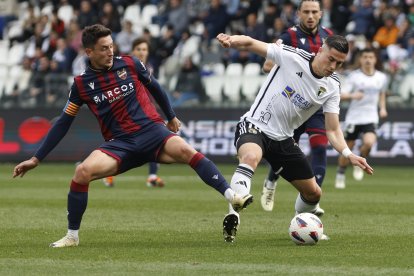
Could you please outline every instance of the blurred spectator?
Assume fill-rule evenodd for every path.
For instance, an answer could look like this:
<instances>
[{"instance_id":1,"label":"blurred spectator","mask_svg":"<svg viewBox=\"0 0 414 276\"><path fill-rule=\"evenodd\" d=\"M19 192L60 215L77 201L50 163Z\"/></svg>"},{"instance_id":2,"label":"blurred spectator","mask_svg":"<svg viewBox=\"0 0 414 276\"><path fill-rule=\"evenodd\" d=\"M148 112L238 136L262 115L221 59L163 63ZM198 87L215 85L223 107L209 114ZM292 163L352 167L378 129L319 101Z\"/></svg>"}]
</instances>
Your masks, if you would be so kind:
<instances>
[{"instance_id":1,"label":"blurred spectator","mask_svg":"<svg viewBox=\"0 0 414 276\"><path fill-rule=\"evenodd\" d=\"M64 21L59 18L57 9L53 9L53 11L50 19L51 25L51 31L54 31L59 37L63 37L65 33L65 25Z\"/></svg>"},{"instance_id":2,"label":"blurred spectator","mask_svg":"<svg viewBox=\"0 0 414 276\"><path fill-rule=\"evenodd\" d=\"M171 25L167 25L164 32L163 32L161 37L157 40L157 47L155 50L155 54L153 60L152 58L152 63L154 67L154 74L158 76L158 70L161 64L170 56L171 56L178 42L174 35L174 27Z\"/></svg>"},{"instance_id":3,"label":"blurred spectator","mask_svg":"<svg viewBox=\"0 0 414 276\"><path fill-rule=\"evenodd\" d=\"M119 32L115 39L115 41L119 48L120 53L123 54L128 54L131 52L132 48L132 42L139 37L139 33L138 35L133 29L133 26L131 21L127 20L124 20L123 25L121 32Z\"/></svg>"},{"instance_id":4,"label":"blurred spectator","mask_svg":"<svg viewBox=\"0 0 414 276\"><path fill-rule=\"evenodd\" d=\"M103 5L101 10L99 14L99 22L103 25L111 29L112 31L113 36L116 37L119 32L121 31L121 27L120 16L117 9L114 7L111 1L105 1Z\"/></svg>"},{"instance_id":5,"label":"blurred spectator","mask_svg":"<svg viewBox=\"0 0 414 276\"><path fill-rule=\"evenodd\" d=\"M398 38L399 32L399 30L395 24L395 18L390 14L386 14L384 17L384 26L380 27L375 34L372 41L376 42L381 49L385 49L388 45L396 44ZM384 58L387 56L385 55L382 57Z\"/></svg>"},{"instance_id":6,"label":"blurred spectator","mask_svg":"<svg viewBox=\"0 0 414 276\"><path fill-rule=\"evenodd\" d=\"M46 102L45 82L46 76L49 70L49 59L43 56L38 60L34 63L33 72L29 81L29 86L28 90L24 91L22 95L22 106L27 107L44 106Z\"/></svg>"},{"instance_id":7,"label":"blurred spectator","mask_svg":"<svg viewBox=\"0 0 414 276\"><path fill-rule=\"evenodd\" d=\"M69 25L68 29L67 30L67 34L66 36L68 45L73 49L76 51L80 51L79 50L82 46L82 31L80 28L78 23L74 20L72 20Z\"/></svg>"},{"instance_id":8,"label":"blurred spectator","mask_svg":"<svg viewBox=\"0 0 414 276\"><path fill-rule=\"evenodd\" d=\"M207 13L203 14L201 19L202 19L205 26L206 36L208 41L215 38L219 33L224 33L228 24L230 20L230 16L227 14L226 7L222 4L220 0L211 0L210 8L208 9Z\"/></svg>"},{"instance_id":9,"label":"blurred spectator","mask_svg":"<svg viewBox=\"0 0 414 276\"><path fill-rule=\"evenodd\" d=\"M264 24L263 23L259 23L257 19L257 15L255 13L251 13L247 15L246 20L246 25L244 30L244 34L254 38L255 39L266 42L268 39L266 33L266 29Z\"/></svg>"},{"instance_id":10,"label":"blurred spectator","mask_svg":"<svg viewBox=\"0 0 414 276\"><path fill-rule=\"evenodd\" d=\"M68 78L69 74L62 71L61 66L56 60L51 60L49 66L49 70L45 76L44 85L45 101L45 105L49 107L52 106L62 106L67 99L67 95L69 87L68 86Z\"/></svg>"},{"instance_id":11,"label":"blurred spectator","mask_svg":"<svg viewBox=\"0 0 414 276\"><path fill-rule=\"evenodd\" d=\"M36 24L37 24L38 20L35 14L34 7L30 3L27 9L27 15L25 19L24 19L22 31L20 34L9 38L11 46L15 41L19 42L23 42L29 39L34 33Z\"/></svg>"},{"instance_id":12,"label":"blurred spectator","mask_svg":"<svg viewBox=\"0 0 414 276\"><path fill-rule=\"evenodd\" d=\"M166 23L174 26L175 36L180 37L181 33L186 29L188 28L189 23L189 19L186 8L182 1L183 0L169 0L169 4L170 4L169 8L167 12L167 17L168 19Z\"/></svg>"},{"instance_id":13,"label":"blurred spectator","mask_svg":"<svg viewBox=\"0 0 414 276\"><path fill-rule=\"evenodd\" d=\"M67 73L71 71L72 63L76 55L76 53L72 48L68 47L68 46L65 39L60 37L57 41L57 46L56 50L53 54L52 57L52 61L56 62L56 67L54 71L60 72Z\"/></svg>"},{"instance_id":14,"label":"blurred spectator","mask_svg":"<svg viewBox=\"0 0 414 276\"><path fill-rule=\"evenodd\" d=\"M77 55L73 61L72 66L72 71L71 71L73 76L77 76L81 74L86 68L86 61L87 55L86 57L85 51L83 47L81 47L77 53Z\"/></svg>"},{"instance_id":15,"label":"blurred spectator","mask_svg":"<svg viewBox=\"0 0 414 276\"><path fill-rule=\"evenodd\" d=\"M288 0L283 3L282 10L280 16L285 26L292 26L296 24L296 14L295 9L296 11L295 5L290 1Z\"/></svg>"},{"instance_id":16,"label":"blurred spectator","mask_svg":"<svg viewBox=\"0 0 414 276\"><path fill-rule=\"evenodd\" d=\"M276 4L270 3L265 7L264 11L264 15L263 22L266 28L268 33L271 32L271 31L274 26L274 22L276 18L280 18L280 13Z\"/></svg>"},{"instance_id":17,"label":"blurred spectator","mask_svg":"<svg viewBox=\"0 0 414 276\"><path fill-rule=\"evenodd\" d=\"M281 18L277 18L274 20L273 27L274 28L268 29L267 35L269 39L269 41L273 42L280 38L281 34L285 31L286 27L284 24L282 19Z\"/></svg>"},{"instance_id":18,"label":"blurred spectator","mask_svg":"<svg viewBox=\"0 0 414 276\"><path fill-rule=\"evenodd\" d=\"M204 87L202 83L201 77L201 73L199 69L193 62L191 57L187 57L184 62L179 73L177 82L174 90L170 96L170 100L173 107L178 107L190 103L195 103L193 102L201 103L206 101L206 96Z\"/></svg>"},{"instance_id":19,"label":"blurred spectator","mask_svg":"<svg viewBox=\"0 0 414 276\"><path fill-rule=\"evenodd\" d=\"M360 5L356 6L352 6L353 13L350 19L352 20L352 25L347 26L354 26L350 28L352 33L360 35L364 35L367 39L371 40L376 31L376 27L374 13L374 7L371 0L362 0Z\"/></svg>"},{"instance_id":20,"label":"blurred spectator","mask_svg":"<svg viewBox=\"0 0 414 276\"><path fill-rule=\"evenodd\" d=\"M26 50L26 54L29 58L33 58L35 56L35 52L36 48L40 48L43 53L47 53L49 46L49 37L46 35L44 35L44 30L45 26L42 23L38 22L35 26L34 34L29 38L28 44Z\"/></svg>"},{"instance_id":21,"label":"blurred spectator","mask_svg":"<svg viewBox=\"0 0 414 276\"><path fill-rule=\"evenodd\" d=\"M333 6L332 4L330 15L330 19L333 32L339 34L344 34L345 32L346 27L350 19L351 13L350 8L349 8L352 2L352 0L336 0L334 4Z\"/></svg>"},{"instance_id":22,"label":"blurred spectator","mask_svg":"<svg viewBox=\"0 0 414 276\"><path fill-rule=\"evenodd\" d=\"M90 1L86 0L82 0L80 3L80 8L79 13L77 17L77 21L79 25L80 29L83 29L84 27L98 23L98 17L97 10L92 8L92 5Z\"/></svg>"}]
</instances>

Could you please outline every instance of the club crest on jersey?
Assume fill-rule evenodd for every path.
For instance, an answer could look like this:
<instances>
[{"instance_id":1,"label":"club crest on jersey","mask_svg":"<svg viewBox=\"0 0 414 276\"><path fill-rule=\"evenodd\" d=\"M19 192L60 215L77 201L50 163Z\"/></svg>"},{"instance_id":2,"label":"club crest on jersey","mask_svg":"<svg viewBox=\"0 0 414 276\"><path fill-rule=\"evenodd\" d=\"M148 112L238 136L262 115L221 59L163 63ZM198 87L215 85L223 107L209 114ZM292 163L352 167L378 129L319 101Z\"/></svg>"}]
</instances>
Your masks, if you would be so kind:
<instances>
[{"instance_id":1,"label":"club crest on jersey","mask_svg":"<svg viewBox=\"0 0 414 276\"><path fill-rule=\"evenodd\" d=\"M289 87L289 86L285 86L287 87L283 90L282 95L289 99L293 96L296 91Z\"/></svg>"},{"instance_id":2,"label":"club crest on jersey","mask_svg":"<svg viewBox=\"0 0 414 276\"><path fill-rule=\"evenodd\" d=\"M318 98L319 97L323 94L326 93L326 88L322 87L319 87L319 89L317 93Z\"/></svg>"},{"instance_id":3,"label":"club crest on jersey","mask_svg":"<svg viewBox=\"0 0 414 276\"><path fill-rule=\"evenodd\" d=\"M125 68L121 69L123 70L118 70L117 73L118 77L122 79L123 80L125 80L127 77L127 73Z\"/></svg>"}]
</instances>

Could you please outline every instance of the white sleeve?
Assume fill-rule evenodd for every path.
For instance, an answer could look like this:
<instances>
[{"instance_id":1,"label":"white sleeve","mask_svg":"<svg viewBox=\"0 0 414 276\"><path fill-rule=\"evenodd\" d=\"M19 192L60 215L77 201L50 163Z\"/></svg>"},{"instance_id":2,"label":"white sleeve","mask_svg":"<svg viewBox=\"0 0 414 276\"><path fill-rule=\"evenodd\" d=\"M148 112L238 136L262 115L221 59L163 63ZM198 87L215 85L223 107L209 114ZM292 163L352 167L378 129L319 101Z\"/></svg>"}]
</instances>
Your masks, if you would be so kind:
<instances>
[{"instance_id":1,"label":"white sleeve","mask_svg":"<svg viewBox=\"0 0 414 276\"><path fill-rule=\"evenodd\" d=\"M282 65L283 45L284 44L269 43L268 46L267 50L267 54L266 58L270 60L279 65Z\"/></svg>"},{"instance_id":2,"label":"white sleeve","mask_svg":"<svg viewBox=\"0 0 414 276\"><path fill-rule=\"evenodd\" d=\"M335 113L339 114L340 110L339 106L340 100L339 86L337 90L323 105L323 112L334 113Z\"/></svg>"}]
</instances>

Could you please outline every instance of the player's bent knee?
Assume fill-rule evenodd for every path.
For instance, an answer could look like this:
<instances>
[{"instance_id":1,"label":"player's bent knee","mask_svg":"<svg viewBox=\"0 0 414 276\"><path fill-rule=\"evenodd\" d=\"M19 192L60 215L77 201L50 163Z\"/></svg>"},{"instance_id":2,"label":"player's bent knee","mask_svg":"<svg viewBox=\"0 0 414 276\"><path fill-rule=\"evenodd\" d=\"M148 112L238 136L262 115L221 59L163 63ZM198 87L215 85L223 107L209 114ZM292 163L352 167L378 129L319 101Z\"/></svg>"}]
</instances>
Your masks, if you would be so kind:
<instances>
[{"instance_id":1,"label":"player's bent knee","mask_svg":"<svg viewBox=\"0 0 414 276\"><path fill-rule=\"evenodd\" d=\"M312 136L309 139L310 144L311 148L324 147L326 148L328 144L328 139L326 135L317 134Z\"/></svg>"},{"instance_id":2,"label":"player's bent knee","mask_svg":"<svg viewBox=\"0 0 414 276\"><path fill-rule=\"evenodd\" d=\"M91 180L92 175L91 174L90 168L88 168L88 166L83 163L82 163L78 165L75 170L75 176L74 178L80 183L89 183Z\"/></svg>"}]
</instances>

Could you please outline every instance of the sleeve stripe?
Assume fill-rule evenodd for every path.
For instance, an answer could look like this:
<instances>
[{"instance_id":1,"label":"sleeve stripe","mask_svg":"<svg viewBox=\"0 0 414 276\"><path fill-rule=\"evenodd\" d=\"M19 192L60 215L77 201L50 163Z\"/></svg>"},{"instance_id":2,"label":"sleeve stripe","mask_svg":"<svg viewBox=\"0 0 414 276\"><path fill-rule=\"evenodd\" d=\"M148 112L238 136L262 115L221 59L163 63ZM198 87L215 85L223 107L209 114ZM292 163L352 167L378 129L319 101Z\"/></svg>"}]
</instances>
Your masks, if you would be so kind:
<instances>
[{"instance_id":1,"label":"sleeve stripe","mask_svg":"<svg viewBox=\"0 0 414 276\"><path fill-rule=\"evenodd\" d=\"M74 116L76 116L78 112L80 107L77 105L69 101L68 101L64 109L64 112L69 115Z\"/></svg>"}]
</instances>

